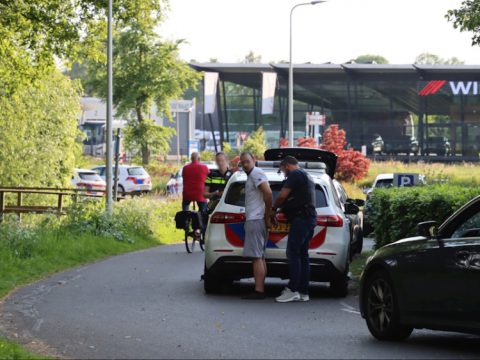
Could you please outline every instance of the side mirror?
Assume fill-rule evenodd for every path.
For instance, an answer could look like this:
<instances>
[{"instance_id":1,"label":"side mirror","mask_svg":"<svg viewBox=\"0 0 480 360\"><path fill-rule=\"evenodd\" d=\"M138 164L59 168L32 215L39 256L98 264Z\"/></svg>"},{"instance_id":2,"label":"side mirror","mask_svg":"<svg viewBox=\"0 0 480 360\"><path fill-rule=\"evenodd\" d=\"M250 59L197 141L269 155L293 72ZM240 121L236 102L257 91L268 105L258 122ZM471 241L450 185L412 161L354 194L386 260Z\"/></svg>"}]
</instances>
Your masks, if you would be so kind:
<instances>
[{"instance_id":1,"label":"side mirror","mask_svg":"<svg viewBox=\"0 0 480 360\"><path fill-rule=\"evenodd\" d=\"M362 199L347 199L347 202L349 202L356 205L356 206L361 207L365 206L365 201Z\"/></svg>"},{"instance_id":2,"label":"side mirror","mask_svg":"<svg viewBox=\"0 0 480 360\"><path fill-rule=\"evenodd\" d=\"M425 221L427 222L422 222L417 224L418 231L418 235L428 238L429 238L433 239L438 237L438 223L435 221Z\"/></svg>"},{"instance_id":3,"label":"side mirror","mask_svg":"<svg viewBox=\"0 0 480 360\"><path fill-rule=\"evenodd\" d=\"M360 211L359 207L355 204L350 202L346 202L344 206L345 206L345 214L350 215L356 215Z\"/></svg>"}]
</instances>

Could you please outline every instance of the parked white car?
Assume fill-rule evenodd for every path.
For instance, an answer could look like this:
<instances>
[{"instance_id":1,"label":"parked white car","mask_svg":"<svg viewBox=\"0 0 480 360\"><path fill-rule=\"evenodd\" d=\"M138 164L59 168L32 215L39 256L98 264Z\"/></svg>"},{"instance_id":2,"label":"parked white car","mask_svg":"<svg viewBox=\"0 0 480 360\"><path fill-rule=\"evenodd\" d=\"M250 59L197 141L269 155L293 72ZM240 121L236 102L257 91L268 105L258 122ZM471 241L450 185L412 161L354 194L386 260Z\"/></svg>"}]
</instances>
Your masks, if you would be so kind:
<instances>
[{"instance_id":1,"label":"parked white car","mask_svg":"<svg viewBox=\"0 0 480 360\"><path fill-rule=\"evenodd\" d=\"M171 179L167 182L166 186L166 190L167 194L181 194L183 191L183 176L182 178L183 166L181 169L177 171L177 173L171 175ZM202 162L203 164L207 166L209 170L213 170L218 168L216 164L213 162Z\"/></svg>"},{"instance_id":2,"label":"parked white car","mask_svg":"<svg viewBox=\"0 0 480 360\"><path fill-rule=\"evenodd\" d=\"M299 163L312 177L316 185L316 200L317 222L313 237L310 242L311 280L318 282L330 282L332 292L339 296L346 296L348 287L350 232L348 219L343 210L330 175L329 167L335 169L336 155L321 150L288 148L267 150L265 159L278 159L282 156L291 155L302 161L302 156L309 161ZM242 257L245 234L244 230L245 216L245 183L248 176L242 171L238 171L230 179L220 201L211 217L206 231L205 254L204 286L206 293L215 293L220 291L225 283L251 277L251 263ZM269 233L266 255L269 277L288 278L288 267L286 253L289 225L284 217L279 216L279 226L274 226ZM279 161L266 161L256 164L265 171L275 198L278 194L285 178L279 171ZM320 155L331 154L327 166L316 158L315 153Z\"/></svg>"},{"instance_id":3,"label":"parked white car","mask_svg":"<svg viewBox=\"0 0 480 360\"><path fill-rule=\"evenodd\" d=\"M150 192L152 189L152 183L151 178L147 172L143 167L139 166L123 165L119 165L118 170L118 191L120 195L125 195L127 194L132 195L146 193ZM106 173L105 175L106 166L100 166L92 169L94 171L104 180L106 180ZM113 174L114 168L113 167L112 172Z\"/></svg>"},{"instance_id":4,"label":"parked white car","mask_svg":"<svg viewBox=\"0 0 480 360\"><path fill-rule=\"evenodd\" d=\"M86 169L74 169L73 175L71 179L71 184L74 188L87 190L87 194L92 195L103 195L106 188L106 183L95 171Z\"/></svg>"}]
</instances>

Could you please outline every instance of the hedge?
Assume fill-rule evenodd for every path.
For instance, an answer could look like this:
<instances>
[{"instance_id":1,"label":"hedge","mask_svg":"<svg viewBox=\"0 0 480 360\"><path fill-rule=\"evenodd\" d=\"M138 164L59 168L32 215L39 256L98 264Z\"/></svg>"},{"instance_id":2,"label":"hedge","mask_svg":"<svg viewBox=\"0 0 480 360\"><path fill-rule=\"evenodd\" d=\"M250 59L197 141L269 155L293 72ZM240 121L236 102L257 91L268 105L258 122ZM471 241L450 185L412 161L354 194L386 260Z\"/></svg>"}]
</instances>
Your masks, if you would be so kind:
<instances>
[{"instance_id":1,"label":"hedge","mask_svg":"<svg viewBox=\"0 0 480 360\"><path fill-rule=\"evenodd\" d=\"M377 248L396 241L400 239L417 235L417 224L423 221L434 220L440 224L454 212L467 202L480 194L480 188L447 184L400 188L376 189L368 201L369 221L375 226L375 247Z\"/></svg>"}]
</instances>

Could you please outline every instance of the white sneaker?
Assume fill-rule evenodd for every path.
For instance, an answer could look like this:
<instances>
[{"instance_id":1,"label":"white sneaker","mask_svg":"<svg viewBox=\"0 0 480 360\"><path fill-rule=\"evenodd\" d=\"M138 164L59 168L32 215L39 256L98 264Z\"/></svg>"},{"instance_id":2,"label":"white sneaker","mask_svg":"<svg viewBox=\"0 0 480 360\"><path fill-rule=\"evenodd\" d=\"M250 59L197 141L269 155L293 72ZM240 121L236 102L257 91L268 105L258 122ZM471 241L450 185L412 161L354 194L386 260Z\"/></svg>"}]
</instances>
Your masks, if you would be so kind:
<instances>
[{"instance_id":1,"label":"white sneaker","mask_svg":"<svg viewBox=\"0 0 480 360\"><path fill-rule=\"evenodd\" d=\"M297 292L292 292L287 286L282 292L282 294L276 298L276 302L283 303L289 302L300 301L301 299L300 294Z\"/></svg>"},{"instance_id":2,"label":"white sneaker","mask_svg":"<svg viewBox=\"0 0 480 360\"><path fill-rule=\"evenodd\" d=\"M298 301L304 302L308 302L310 299L308 294L305 294L299 293L300 297L300 300Z\"/></svg>"}]
</instances>

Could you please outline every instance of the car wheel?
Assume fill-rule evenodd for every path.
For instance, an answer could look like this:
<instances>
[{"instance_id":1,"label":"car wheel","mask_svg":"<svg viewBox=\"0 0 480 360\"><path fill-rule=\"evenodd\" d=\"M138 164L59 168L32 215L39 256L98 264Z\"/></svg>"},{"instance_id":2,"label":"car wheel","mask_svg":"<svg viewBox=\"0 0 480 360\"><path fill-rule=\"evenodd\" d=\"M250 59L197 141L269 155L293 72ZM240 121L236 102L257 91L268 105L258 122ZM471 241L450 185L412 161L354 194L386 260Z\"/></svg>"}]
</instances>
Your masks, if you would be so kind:
<instances>
[{"instance_id":1,"label":"car wheel","mask_svg":"<svg viewBox=\"0 0 480 360\"><path fill-rule=\"evenodd\" d=\"M357 254L361 254L363 247L363 231L361 227L357 227L355 230L356 234L356 246L355 253Z\"/></svg>"},{"instance_id":2,"label":"car wheel","mask_svg":"<svg viewBox=\"0 0 480 360\"><path fill-rule=\"evenodd\" d=\"M349 279L348 275L349 271L349 266L350 262L349 260L349 256L347 256L347 261L345 270L344 274L341 275L335 278L330 281L330 291L333 296L342 298L347 296L348 294L348 285ZM350 253L350 248L349 251Z\"/></svg>"},{"instance_id":3,"label":"car wheel","mask_svg":"<svg viewBox=\"0 0 480 360\"><path fill-rule=\"evenodd\" d=\"M123 186L122 185L118 185L118 193L117 191L118 195L119 195L123 197L125 196L125 190Z\"/></svg>"},{"instance_id":4,"label":"car wheel","mask_svg":"<svg viewBox=\"0 0 480 360\"><path fill-rule=\"evenodd\" d=\"M220 278L214 276L207 271L205 266L203 278L204 286L204 290L206 294L218 294L222 293L223 285L223 283Z\"/></svg>"},{"instance_id":5,"label":"car wheel","mask_svg":"<svg viewBox=\"0 0 480 360\"><path fill-rule=\"evenodd\" d=\"M379 340L390 341L399 341L408 338L413 331L412 327L400 324L400 317L398 304L393 284L387 272L382 270L374 273L368 277L365 286L364 296L365 312L365 316L368 328L372 335Z\"/></svg>"}]
</instances>

